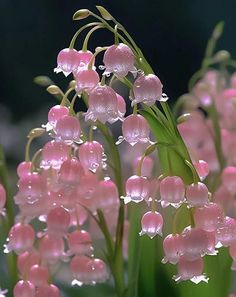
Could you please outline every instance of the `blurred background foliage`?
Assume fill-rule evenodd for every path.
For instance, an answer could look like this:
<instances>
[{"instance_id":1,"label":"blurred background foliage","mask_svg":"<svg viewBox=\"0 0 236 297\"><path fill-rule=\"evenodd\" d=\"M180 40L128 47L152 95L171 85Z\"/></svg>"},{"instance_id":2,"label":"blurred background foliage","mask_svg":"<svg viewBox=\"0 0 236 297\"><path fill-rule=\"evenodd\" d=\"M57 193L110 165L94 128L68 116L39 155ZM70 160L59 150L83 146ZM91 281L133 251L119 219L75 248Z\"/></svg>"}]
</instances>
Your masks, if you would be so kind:
<instances>
[{"instance_id":1,"label":"blurred background foliage","mask_svg":"<svg viewBox=\"0 0 236 297\"><path fill-rule=\"evenodd\" d=\"M236 26L236 0L200 0L196 1L182 0L167 0L163 1L157 0L102 0L37 0L33 1L27 0L0 0L0 85L1 89L0 96L0 130L9 132L0 134L0 141L8 152L10 158L16 161L23 158L23 144L26 139L21 139L21 134L26 135L27 128L41 123L42 119L46 122L46 109L42 111L43 106L50 106L55 103L55 99L33 83L33 78L38 75L48 75L57 83L65 87L66 81L62 75L55 75L52 70L56 65L56 56L60 49L67 47L72 36L80 24L72 21L72 15L79 8L95 9L95 5L104 5L126 27L143 51L145 55L164 84L164 90L170 97L173 102L187 90L187 82L190 77L199 67L207 41L216 23L220 20L225 21L225 31L217 47L224 48L231 52L232 56L236 56L236 44L233 37ZM112 43L113 39L110 33L100 30L89 43L92 49L99 45L107 45ZM17 128L9 125L9 121L18 124ZM77 42L77 47L81 47L81 42ZM19 148L16 153L15 147Z\"/></svg>"},{"instance_id":2,"label":"blurred background foliage","mask_svg":"<svg viewBox=\"0 0 236 297\"><path fill-rule=\"evenodd\" d=\"M55 98L33 83L34 77L38 75L47 75L64 88L68 81L61 75L54 74L53 69L56 65L56 56L60 49L67 47L74 33L81 24L72 20L72 15L77 9L84 8L94 10L96 5L103 5L125 26L139 46L163 83L165 91L173 101L187 91L187 83L192 74L199 68L204 52L207 41L216 23L222 19L225 23L224 33L218 44L218 49L226 49L236 58L236 43L234 38L236 25L236 0L177 0L105 0L101 1L89 0L0 0L0 111L0 144L4 147L11 165L15 169L15 164L24 158L24 147L28 130L46 122L48 107L56 103ZM156 241L148 242L144 238L143 243L151 252L142 255L143 261L146 265L146 271L157 271L152 275L158 276L158 281L152 280L149 288L143 289L142 282L148 283L149 274L140 275L141 284L139 293L147 297L153 297L147 293L159 291L158 296L167 297L177 297L173 282L163 275L163 270L159 263L162 255L158 255L157 259L153 262L152 255L155 251ZM89 43L92 50L97 46L108 45L113 42L112 35L104 31L98 31ZM99 296L97 286L80 290L80 296ZM101 292L101 296L112 296L112 291L106 287ZM77 296L78 291L74 289L66 289L71 296ZM196 296L189 290L186 297ZM81 42L77 42L77 48L81 47Z\"/></svg>"}]
</instances>

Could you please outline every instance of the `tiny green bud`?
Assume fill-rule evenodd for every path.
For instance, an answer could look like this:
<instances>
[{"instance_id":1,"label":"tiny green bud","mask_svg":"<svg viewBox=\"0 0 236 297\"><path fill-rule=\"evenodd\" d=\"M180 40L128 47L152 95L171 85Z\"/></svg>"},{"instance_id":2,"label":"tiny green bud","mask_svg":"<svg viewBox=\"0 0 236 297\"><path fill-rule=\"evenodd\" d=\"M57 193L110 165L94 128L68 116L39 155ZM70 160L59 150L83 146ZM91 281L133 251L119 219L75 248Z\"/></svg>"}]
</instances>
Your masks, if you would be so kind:
<instances>
[{"instance_id":1,"label":"tiny green bud","mask_svg":"<svg viewBox=\"0 0 236 297\"><path fill-rule=\"evenodd\" d=\"M177 124L180 124L187 121L191 115L190 113L186 113L178 117L177 122Z\"/></svg>"},{"instance_id":2,"label":"tiny green bud","mask_svg":"<svg viewBox=\"0 0 236 297\"><path fill-rule=\"evenodd\" d=\"M222 62L230 59L231 56L229 52L225 50L220 50L222 51L219 51L214 55L213 60L215 62Z\"/></svg>"},{"instance_id":3,"label":"tiny green bud","mask_svg":"<svg viewBox=\"0 0 236 297\"><path fill-rule=\"evenodd\" d=\"M96 7L100 13L103 18L104 19L110 21L108 20L113 20L113 17L112 16L104 7L100 6L96 6Z\"/></svg>"},{"instance_id":4,"label":"tiny green bud","mask_svg":"<svg viewBox=\"0 0 236 297\"><path fill-rule=\"evenodd\" d=\"M44 134L45 130L46 129L40 128L35 128L31 130L27 136L27 138L34 138L39 137Z\"/></svg>"},{"instance_id":5,"label":"tiny green bud","mask_svg":"<svg viewBox=\"0 0 236 297\"><path fill-rule=\"evenodd\" d=\"M77 81L73 80L71 81L70 82L68 88L75 88L76 86L76 82Z\"/></svg>"},{"instance_id":6,"label":"tiny green bud","mask_svg":"<svg viewBox=\"0 0 236 297\"><path fill-rule=\"evenodd\" d=\"M53 84L53 82L49 77L45 76L39 76L35 77L33 81L35 81L33 82L43 87L48 87L48 86Z\"/></svg>"},{"instance_id":7,"label":"tiny green bud","mask_svg":"<svg viewBox=\"0 0 236 297\"><path fill-rule=\"evenodd\" d=\"M77 11L76 11L73 16L73 20L81 20L86 18L90 15L90 11L87 9L81 9Z\"/></svg>"},{"instance_id":8,"label":"tiny green bud","mask_svg":"<svg viewBox=\"0 0 236 297\"><path fill-rule=\"evenodd\" d=\"M56 95L60 93L60 90L58 86L54 85L50 85L47 89L48 92L53 95Z\"/></svg>"}]
</instances>

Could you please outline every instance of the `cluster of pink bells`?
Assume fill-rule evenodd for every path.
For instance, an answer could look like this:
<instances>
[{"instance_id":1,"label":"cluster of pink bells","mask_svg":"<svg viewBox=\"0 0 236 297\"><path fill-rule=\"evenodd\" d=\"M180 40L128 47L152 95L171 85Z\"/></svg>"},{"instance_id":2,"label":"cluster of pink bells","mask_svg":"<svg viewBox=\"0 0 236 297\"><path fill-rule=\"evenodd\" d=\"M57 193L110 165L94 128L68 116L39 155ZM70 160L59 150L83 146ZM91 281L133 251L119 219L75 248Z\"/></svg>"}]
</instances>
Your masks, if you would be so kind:
<instances>
[{"instance_id":1,"label":"cluster of pink bells","mask_svg":"<svg viewBox=\"0 0 236 297\"><path fill-rule=\"evenodd\" d=\"M92 240L99 236L91 214L95 217L97 209L102 210L107 221L112 235L115 229L117 214L121 197L125 203L146 201L151 209L144 214L141 220L141 235L146 234L151 238L158 234L162 235L163 221L162 214L156 210L159 203L163 208L171 206L177 209L185 203L194 219L194 227L188 226L179 235L175 232L166 236L163 242L164 257L163 263L177 264L178 272L174 280L191 280L196 283L209 280L203 273L203 255L217 255L216 247L229 246L231 256L236 262L236 220L227 213L231 211L234 197L236 193L236 167L227 167L223 170L220 187L212 196L204 183L199 181L187 186L179 176L163 176L158 179L152 176L153 162L152 157L138 158L135 162L134 174L125 181L125 196L119 197L117 186L109 177L109 171L103 144L92 139L84 140L88 124L93 128L97 121L110 124L122 120L122 140L133 146L141 142L146 147L150 143L150 130L147 121L134 108L134 113L126 117L126 101L100 78L94 65L94 55L89 51L78 51L69 48L61 51L58 56L56 72L63 72L66 76L72 73L76 82L75 90L79 98L82 93L88 94L88 109L84 116L85 122L81 128L81 120L65 105L55 105L49 112L46 128L53 140L46 143L42 149L38 166L29 161L23 162L18 166L17 172L19 177L18 186L19 190L15 196L15 201L20 211L15 225L11 228L6 246L6 252L13 251L18 255L17 266L21 279L15 286L14 297L60 297L59 289L49 281L56 270L60 261L69 263L72 284L93 284L106 281L109 277L108 269L103 260L94 257ZM131 99L131 107L141 102L151 107L157 101L166 101L166 97L162 95L162 85L158 77L152 74L146 75L136 70L134 53L127 45L120 43L108 47L105 51L103 62L105 70L104 75L113 74L121 80L130 72L135 76ZM189 147L195 167L202 182L209 172L208 164L212 172L219 170L211 138L207 133L211 133L211 127L196 109L191 117L195 120L180 124L179 129ZM225 113L222 117L222 135L226 140L224 148L230 164L232 156L232 143L236 137L229 126L234 124L230 121L230 108L220 106L220 112ZM192 96L206 102L206 88L194 88ZM0 186L0 208L3 209L6 199L4 189ZM43 229L35 231L31 223L38 218ZM213 91L213 74L200 83L208 84ZM236 94L235 90L223 90L223 96L230 97ZM123 248L127 248L127 233L125 229ZM208 127L201 129L196 121ZM141 163L141 172L136 172Z\"/></svg>"}]
</instances>

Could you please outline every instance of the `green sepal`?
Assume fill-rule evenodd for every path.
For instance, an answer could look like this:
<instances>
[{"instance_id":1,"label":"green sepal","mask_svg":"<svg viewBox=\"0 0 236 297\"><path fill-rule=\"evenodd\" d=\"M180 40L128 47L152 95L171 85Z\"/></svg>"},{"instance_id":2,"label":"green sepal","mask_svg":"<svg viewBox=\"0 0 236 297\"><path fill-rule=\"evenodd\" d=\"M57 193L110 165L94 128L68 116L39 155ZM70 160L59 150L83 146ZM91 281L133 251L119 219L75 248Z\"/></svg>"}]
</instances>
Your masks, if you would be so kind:
<instances>
[{"instance_id":1,"label":"green sepal","mask_svg":"<svg viewBox=\"0 0 236 297\"><path fill-rule=\"evenodd\" d=\"M100 6L96 6L96 7L100 13L103 18L104 19L110 21L108 20L113 20L113 17L112 16L104 7Z\"/></svg>"},{"instance_id":2,"label":"green sepal","mask_svg":"<svg viewBox=\"0 0 236 297\"><path fill-rule=\"evenodd\" d=\"M87 9L81 9L77 11L76 11L73 16L73 20L78 21L76 20L81 20L86 18L90 15L90 11Z\"/></svg>"}]
</instances>

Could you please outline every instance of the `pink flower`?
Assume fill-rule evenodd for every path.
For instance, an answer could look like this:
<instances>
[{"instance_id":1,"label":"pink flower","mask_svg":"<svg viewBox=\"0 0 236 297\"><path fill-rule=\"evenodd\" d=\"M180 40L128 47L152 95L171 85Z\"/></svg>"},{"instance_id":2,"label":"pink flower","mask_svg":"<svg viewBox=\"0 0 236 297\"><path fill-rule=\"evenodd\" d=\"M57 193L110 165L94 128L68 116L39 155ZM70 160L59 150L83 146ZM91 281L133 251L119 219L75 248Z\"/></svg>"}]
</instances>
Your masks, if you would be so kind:
<instances>
[{"instance_id":1,"label":"pink flower","mask_svg":"<svg viewBox=\"0 0 236 297\"><path fill-rule=\"evenodd\" d=\"M146 120L143 116L139 115L129 115L129 116L125 118L122 125L123 139L133 146L137 143L144 143L149 142L149 138L150 130L148 124Z\"/></svg>"},{"instance_id":2,"label":"pink flower","mask_svg":"<svg viewBox=\"0 0 236 297\"><path fill-rule=\"evenodd\" d=\"M98 86L91 90L89 97L89 107L86 113L85 114L85 119L86 121L90 120L94 122L97 120L101 121L103 123L108 122L112 123L118 120L119 116L118 105L117 97L115 92L111 87L107 86Z\"/></svg>"},{"instance_id":3,"label":"pink flower","mask_svg":"<svg viewBox=\"0 0 236 297\"><path fill-rule=\"evenodd\" d=\"M76 71L78 68L80 63L80 59L77 50L68 48L64 48L66 49L61 50L58 55L57 58L57 68L53 69L56 73L63 72L64 75L67 76L74 71Z\"/></svg>"},{"instance_id":4,"label":"pink flower","mask_svg":"<svg viewBox=\"0 0 236 297\"><path fill-rule=\"evenodd\" d=\"M133 52L132 51L128 46L122 43L121 43L117 45L116 44L109 47L106 51L104 55L103 61L106 69L104 73L104 75L111 73L113 73L118 76L126 76L128 73L136 70L134 66L134 61L135 61Z\"/></svg>"},{"instance_id":5,"label":"pink flower","mask_svg":"<svg viewBox=\"0 0 236 297\"><path fill-rule=\"evenodd\" d=\"M185 186L181 178L177 176L168 176L161 180L160 185L160 189L161 203L162 207L168 207L166 206L172 205L173 207L177 208L182 204L184 200L185 190Z\"/></svg>"},{"instance_id":6,"label":"pink flower","mask_svg":"<svg viewBox=\"0 0 236 297\"><path fill-rule=\"evenodd\" d=\"M158 234L158 235L162 236L163 219L161 214L158 212L154 211L149 211L144 214L141 221L142 231L138 234L142 235L147 234L151 239Z\"/></svg>"},{"instance_id":7,"label":"pink flower","mask_svg":"<svg viewBox=\"0 0 236 297\"><path fill-rule=\"evenodd\" d=\"M126 182L126 187L125 185L126 191L126 196L120 198L123 198L125 204L129 203L131 201L138 203L144 200L149 201L150 193L150 184L149 180L145 177L134 175L130 177L129 177L127 181Z\"/></svg>"},{"instance_id":8,"label":"pink flower","mask_svg":"<svg viewBox=\"0 0 236 297\"><path fill-rule=\"evenodd\" d=\"M202 281L206 282L207 283L209 279L203 274L203 270L204 266L202 258L199 258L195 260L191 261L187 260L183 257L181 257L178 264L178 274L172 278L177 282L181 281L190 280L195 283L197 284Z\"/></svg>"},{"instance_id":9,"label":"pink flower","mask_svg":"<svg viewBox=\"0 0 236 297\"><path fill-rule=\"evenodd\" d=\"M156 75L152 74L147 74L149 75L142 75L138 77L134 83L133 87L134 95L134 99L131 104L143 103L147 104L149 106L154 105L156 101L165 101L169 98L163 98L162 95L162 84L158 77Z\"/></svg>"}]
</instances>

